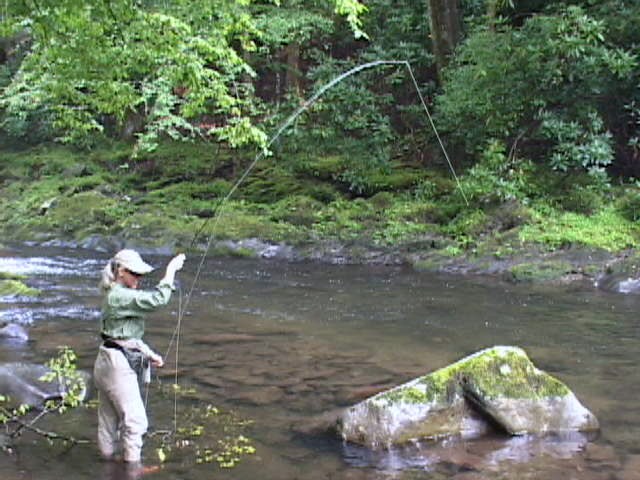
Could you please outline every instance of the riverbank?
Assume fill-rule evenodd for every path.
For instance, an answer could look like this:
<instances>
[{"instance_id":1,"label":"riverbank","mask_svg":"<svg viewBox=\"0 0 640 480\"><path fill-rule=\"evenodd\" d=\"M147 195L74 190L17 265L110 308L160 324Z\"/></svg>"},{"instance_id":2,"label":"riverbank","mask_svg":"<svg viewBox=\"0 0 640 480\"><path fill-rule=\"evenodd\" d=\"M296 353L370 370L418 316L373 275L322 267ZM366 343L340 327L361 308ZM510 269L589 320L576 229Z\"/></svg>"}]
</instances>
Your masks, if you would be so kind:
<instances>
[{"instance_id":1,"label":"riverbank","mask_svg":"<svg viewBox=\"0 0 640 480\"><path fill-rule=\"evenodd\" d=\"M168 145L154 155L133 160L128 146L115 143L86 153L55 145L2 151L0 222L3 241L48 246L61 246L110 252L127 245L152 253L167 254L181 250L220 255L268 257L289 261L313 261L335 264L407 264L420 271L499 276L512 281L553 282L592 282L608 273L636 273L640 267L640 254L634 249L640 233L636 212L640 203L637 186L629 185L597 191L580 178L541 190L551 180L530 173L517 179L527 183L528 197L502 194L491 174L474 167L457 186L445 171L398 166L383 173L373 171L368 191L355 193L336 173L342 159L318 157L301 163L269 158L257 166L228 199L224 200L247 167L229 152L220 152L211 160L211 145Z\"/></svg>"}]
</instances>

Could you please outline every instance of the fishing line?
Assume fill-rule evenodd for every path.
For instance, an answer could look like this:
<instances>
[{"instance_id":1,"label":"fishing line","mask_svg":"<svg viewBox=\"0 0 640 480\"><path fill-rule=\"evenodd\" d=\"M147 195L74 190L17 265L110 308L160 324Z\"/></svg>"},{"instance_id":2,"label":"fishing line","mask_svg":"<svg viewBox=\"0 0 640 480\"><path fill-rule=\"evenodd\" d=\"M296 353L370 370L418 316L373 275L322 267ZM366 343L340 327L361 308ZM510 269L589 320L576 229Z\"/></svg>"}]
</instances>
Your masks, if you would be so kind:
<instances>
[{"instance_id":1,"label":"fishing line","mask_svg":"<svg viewBox=\"0 0 640 480\"><path fill-rule=\"evenodd\" d=\"M229 191L215 206L213 215L205 220L194 236L190 246L192 248L200 235L204 230L211 218L216 219L210 231L214 231L222 216L223 206L248 176L259 161L269 152L269 148L276 142L281 135L296 119L300 115L311 106L328 90L344 79L363 70L383 65L402 65L406 66L426 114L458 187L468 207L469 203L455 170L434 123L411 67L408 61L394 60L378 60L357 66L336 77L321 88L311 97L302 104L282 123L275 133L246 169L238 180L234 183ZM183 303L180 295L177 324L170 340L165 358L167 358L175 340L176 344L175 367L174 404L174 431L177 431L177 408L179 353L179 342L182 320L198 281L206 258L214 238L214 233L211 233L208 237L189 290Z\"/></svg>"}]
</instances>

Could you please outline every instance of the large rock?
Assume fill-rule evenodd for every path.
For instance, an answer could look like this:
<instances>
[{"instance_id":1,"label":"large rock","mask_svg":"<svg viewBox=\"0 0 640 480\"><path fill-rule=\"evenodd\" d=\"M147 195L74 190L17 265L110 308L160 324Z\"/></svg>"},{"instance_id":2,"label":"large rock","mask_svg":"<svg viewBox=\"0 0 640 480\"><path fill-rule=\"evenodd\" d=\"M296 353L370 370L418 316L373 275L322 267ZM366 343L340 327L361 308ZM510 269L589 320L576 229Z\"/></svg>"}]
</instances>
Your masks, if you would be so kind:
<instances>
[{"instance_id":1,"label":"large rock","mask_svg":"<svg viewBox=\"0 0 640 480\"><path fill-rule=\"evenodd\" d=\"M621 273L617 273L604 275L597 279L595 284L597 288L607 291L626 294L640 294L640 278L623 272Z\"/></svg>"},{"instance_id":2,"label":"large rock","mask_svg":"<svg viewBox=\"0 0 640 480\"><path fill-rule=\"evenodd\" d=\"M27 330L22 326L14 323L10 323L0 327L0 338L7 338L15 340L22 342L25 342L29 339Z\"/></svg>"},{"instance_id":3,"label":"large rock","mask_svg":"<svg viewBox=\"0 0 640 480\"><path fill-rule=\"evenodd\" d=\"M522 349L515 347L494 347L476 353L451 365L372 397L345 410L338 420L338 430L345 440L375 448L383 448L408 442L417 439L435 439L449 436L476 437L498 427L510 434L592 431L599 428L595 416L582 405L566 385L550 375L536 368Z\"/></svg>"},{"instance_id":4,"label":"large rock","mask_svg":"<svg viewBox=\"0 0 640 480\"><path fill-rule=\"evenodd\" d=\"M48 382L41 380L41 378L52 371L44 365L24 363L5 363L0 365L0 395L7 397L12 405L27 405L38 408L43 407L47 400L58 399L65 396L66 392L65 387L56 381ZM85 372L79 371L86 386L89 386L89 375ZM85 389L83 397L87 394Z\"/></svg>"}]
</instances>

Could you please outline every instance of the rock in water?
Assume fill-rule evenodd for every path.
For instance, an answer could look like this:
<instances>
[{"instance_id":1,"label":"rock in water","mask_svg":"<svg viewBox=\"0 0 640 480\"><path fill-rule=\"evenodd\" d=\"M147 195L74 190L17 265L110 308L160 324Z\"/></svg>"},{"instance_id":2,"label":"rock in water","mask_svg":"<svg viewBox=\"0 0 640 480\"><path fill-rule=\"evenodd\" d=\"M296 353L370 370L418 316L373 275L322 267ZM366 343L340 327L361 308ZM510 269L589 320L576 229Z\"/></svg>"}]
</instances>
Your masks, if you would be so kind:
<instances>
[{"instance_id":1,"label":"rock in water","mask_svg":"<svg viewBox=\"0 0 640 480\"><path fill-rule=\"evenodd\" d=\"M22 326L14 323L10 323L0 328L0 338L9 338L14 339L25 342L28 340L28 335L27 330Z\"/></svg>"},{"instance_id":2,"label":"rock in water","mask_svg":"<svg viewBox=\"0 0 640 480\"><path fill-rule=\"evenodd\" d=\"M40 379L51 371L47 366L35 364L21 363L5 363L0 365L0 395L8 397L11 405L15 406L23 404L35 407L40 408L45 404L47 400L62 398L66 393L66 386L57 381L49 382ZM85 384L85 387L89 385L90 376L86 372L78 371ZM86 387L81 396L86 399L87 393Z\"/></svg>"},{"instance_id":3,"label":"rock in water","mask_svg":"<svg viewBox=\"0 0 640 480\"><path fill-rule=\"evenodd\" d=\"M499 346L477 352L451 365L372 397L345 410L338 420L338 430L345 440L375 448L383 448L417 439L433 439L451 436L474 437L482 435L497 425L510 434L543 433L598 430L599 426L596 417L582 405L566 385L550 375L536 368L521 348Z\"/></svg>"}]
</instances>

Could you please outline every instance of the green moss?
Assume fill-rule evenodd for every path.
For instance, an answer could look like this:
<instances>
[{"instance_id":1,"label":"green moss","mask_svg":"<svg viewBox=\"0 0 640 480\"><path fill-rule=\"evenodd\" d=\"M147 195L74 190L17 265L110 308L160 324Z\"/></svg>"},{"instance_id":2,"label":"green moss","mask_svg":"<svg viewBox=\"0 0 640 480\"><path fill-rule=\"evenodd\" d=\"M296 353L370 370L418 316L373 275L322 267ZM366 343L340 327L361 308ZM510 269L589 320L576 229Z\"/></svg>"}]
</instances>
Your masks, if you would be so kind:
<instances>
[{"instance_id":1,"label":"green moss","mask_svg":"<svg viewBox=\"0 0 640 480\"><path fill-rule=\"evenodd\" d=\"M343 156L335 155L329 156L320 156L312 158L307 156L304 158L295 158L295 170L297 173L306 174L322 180L330 181L336 178L345 168L346 161Z\"/></svg>"},{"instance_id":2,"label":"green moss","mask_svg":"<svg viewBox=\"0 0 640 480\"><path fill-rule=\"evenodd\" d=\"M210 235L214 235L216 239L227 239L236 240L250 238L257 238L262 240L278 242L286 240L293 243L301 239L300 228L284 222L274 222L260 208L254 212L243 202L237 202L229 201L216 217L209 222L208 231Z\"/></svg>"},{"instance_id":3,"label":"green moss","mask_svg":"<svg viewBox=\"0 0 640 480\"><path fill-rule=\"evenodd\" d=\"M402 388L402 386L380 395L380 399L389 403L401 402L408 403L439 403L447 401L456 393L462 394L463 385L480 393L482 397L488 399L501 397L516 398L540 398L566 395L571 391L560 381L537 369L521 349L495 347L463 359L451 365L435 371Z\"/></svg>"},{"instance_id":4,"label":"green moss","mask_svg":"<svg viewBox=\"0 0 640 480\"><path fill-rule=\"evenodd\" d=\"M562 261L544 261L542 262L520 263L509 268L509 274L512 280L520 282L526 281L531 282L537 282L557 279L573 271L573 267L570 263Z\"/></svg>"},{"instance_id":5,"label":"green moss","mask_svg":"<svg viewBox=\"0 0 640 480\"><path fill-rule=\"evenodd\" d=\"M42 205L38 206L32 205L29 212L22 218L13 218L14 221L24 227L61 233L68 238L80 238L93 233L115 233L118 229L119 222L128 217L134 210L133 205L126 201L106 196L96 191L90 191L68 196L60 196L46 201L48 208L44 209Z\"/></svg>"},{"instance_id":6,"label":"green moss","mask_svg":"<svg viewBox=\"0 0 640 480\"><path fill-rule=\"evenodd\" d=\"M389 191L400 191L410 189L420 181L423 175L419 172L413 171L396 165L396 168L386 171L374 171L367 179L367 183L370 195L378 192Z\"/></svg>"},{"instance_id":7,"label":"green moss","mask_svg":"<svg viewBox=\"0 0 640 480\"><path fill-rule=\"evenodd\" d=\"M9 272L6 272L0 271L0 280L25 280L26 276Z\"/></svg>"},{"instance_id":8,"label":"green moss","mask_svg":"<svg viewBox=\"0 0 640 480\"><path fill-rule=\"evenodd\" d=\"M489 398L505 397L512 398L540 398L567 395L570 391L564 384L551 376L537 369L522 351L510 350L503 351L494 349L488 351L486 355L471 358L459 374L476 389L480 391L484 397Z\"/></svg>"},{"instance_id":9,"label":"green moss","mask_svg":"<svg viewBox=\"0 0 640 480\"><path fill-rule=\"evenodd\" d=\"M541 243L552 249L574 245L580 245L601 248L613 252L620 251L635 246L640 235L638 225L625 219L621 214L612 207L608 207L591 216L586 216L575 213L558 211L548 207L542 207L535 211L532 223L523 227L519 235L522 242Z\"/></svg>"},{"instance_id":10,"label":"green moss","mask_svg":"<svg viewBox=\"0 0 640 480\"><path fill-rule=\"evenodd\" d=\"M314 153L261 161L224 207L225 217L219 221L211 218L221 198L225 197L254 154L247 152L230 152L213 144L164 143L156 151L134 159L129 145L116 142L97 146L89 152L49 145L17 151L3 151L0 168L0 228L5 238L14 240L54 238L78 240L95 233L122 236L153 244L189 242L206 218L208 222L206 233L220 238L237 240L250 237L296 244L329 240L369 248L408 247L414 253L435 248L424 243L425 238L437 237L453 239L453 246L425 261L431 271L452 257L470 253L501 259L542 244L550 250L576 244L616 251L635 245L640 235L640 226L637 221L637 188L629 186L616 203L589 217L540 205L536 199L527 199L528 203L512 201L496 205L473 201L471 207L464 203L449 174L393 163L382 169L358 172L370 198L346 198L353 194L343 174L353 167L347 155L318 156ZM529 265L514 269L513 277L547 279L557 270L543 266L541 276ZM490 249L482 244L505 230L513 234L512 246Z\"/></svg>"},{"instance_id":11,"label":"green moss","mask_svg":"<svg viewBox=\"0 0 640 480\"><path fill-rule=\"evenodd\" d=\"M9 279L0 280L0 296L11 296L15 295L26 296L36 296L40 294L39 290L29 287L21 281L17 280Z\"/></svg>"},{"instance_id":12,"label":"green moss","mask_svg":"<svg viewBox=\"0 0 640 480\"><path fill-rule=\"evenodd\" d=\"M242 190L237 193L244 199L253 202L270 204L278 201L291 195L304 194L304 185L291 172L277 165L263 165L255 168L251 175L247 178L242 186Z\"/></svg>"},{"instance_id":13,"label":"green moss","mask_svg":"<svg viewBox=\"0 0 640 480\"><path fill-rule=\"evenodd\" d=\"M214 256L221 256L243 258L254 258L258 255L253 250L246 248L242 247L238 248L233 248L230 246L222 245L218 245L210 250L210 254Z\"/></svg>"},{"instance_id":14,"label":"green moss","mask_svg":"<svg viewBox=\"0 0 640 480\"><path fill-rule=\"evenodd\" d=\"M270 218L277 222L283 221L295 225L304 225L309 226L315 223L317 212L323 207L321 203L316 200L304 195L295 195L282 200L276 203L270 211Z\"/></svg>"},{"instance_id":15,"label":"green moss","mask_svg":"<svg viewBox=\"0 0 640 480\"><path fill-rule=\"evenodd\" d=\"M394 203L394 196L389 192L379 192L369 199L371 203L376 210L382 210L390 208Z\"/></svg>"},{"instance_id":16,"label":"green moss","mask_svg":"<svg viewBox=\"0 0 640 480\"><path fill-rule=\"evenodd\" d=\"M489 230L489 219L486 213L480 209L471 209L460 214L451 222L443 227L443 232L456 237L464 235L469 236L476 236Z\"/></svg>"}]
</instances>

